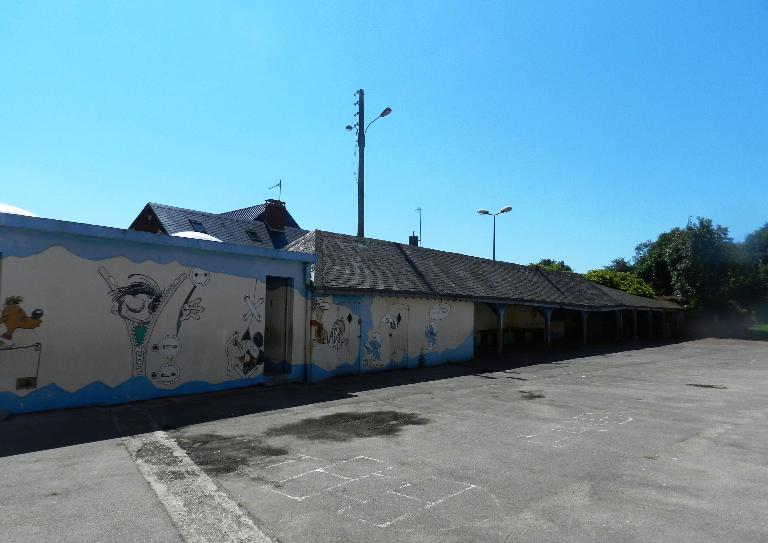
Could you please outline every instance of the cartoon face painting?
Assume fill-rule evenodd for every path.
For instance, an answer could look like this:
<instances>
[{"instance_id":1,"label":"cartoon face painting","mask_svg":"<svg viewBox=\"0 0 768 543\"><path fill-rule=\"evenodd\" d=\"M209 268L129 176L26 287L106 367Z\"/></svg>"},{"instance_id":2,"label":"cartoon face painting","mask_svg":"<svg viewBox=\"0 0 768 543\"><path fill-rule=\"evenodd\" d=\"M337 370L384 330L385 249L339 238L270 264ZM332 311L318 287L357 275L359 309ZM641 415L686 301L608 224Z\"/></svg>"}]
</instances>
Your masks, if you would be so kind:
<instances>
[{"instance_id":1,"label":"cartoon face painting","mask_svg":"<svg viewBox=\"0 0 768 543\"><path fill-rule=\"evenodd\" d=\"M154 280L142 274L133 274L128 277L131 282L127 285L113 288L110 293L112 297L112 313L135 323L148 323L159 308L162 297L162 291Z\"/></svg>"},{"instance_id":2,"label":"cartoon face painting","mask_svg":"<svg viewBox=\"0 0 768 543\"><path fill-rule=\"evenodd\" d=\"M227 342L225 351L228 363L228 371L244 377L250 377L255 373L258 367L262 366L264 362L263 349L263 336L260 332L256 332L252 337L248 331L241 337L239 332L235 331Z\"/></svg>"},{"instance_id":3,"label":"cartoon face painting","mask_svg":"<svg viewBox=\"0 0 768 543\"><path fill-rule=\"evenodd\" d=\"M23 299L21 296L11 296L6 298L4 307L0 316L0 324L5 324L6 330L0 337L0 349L5 348L10 348L14 346L12 339L15 331L19 329L26 329L31 330L39 327L42 322L43 311L40 309L35 309L29 317L26 312L22 307Z\"/></svg>"},{"instance_id":4,"label":"cartoon face painting","mask_svg":"<svg viewBox=\"0 0 768 543\"><path fill-rule=\"evenodd\" d=\"M197 286L203 286L207 284L210 280L210 272L207 271L200 268L192 267L189 272L189 278L192 283Z\"/></svg>"}]
</instances>

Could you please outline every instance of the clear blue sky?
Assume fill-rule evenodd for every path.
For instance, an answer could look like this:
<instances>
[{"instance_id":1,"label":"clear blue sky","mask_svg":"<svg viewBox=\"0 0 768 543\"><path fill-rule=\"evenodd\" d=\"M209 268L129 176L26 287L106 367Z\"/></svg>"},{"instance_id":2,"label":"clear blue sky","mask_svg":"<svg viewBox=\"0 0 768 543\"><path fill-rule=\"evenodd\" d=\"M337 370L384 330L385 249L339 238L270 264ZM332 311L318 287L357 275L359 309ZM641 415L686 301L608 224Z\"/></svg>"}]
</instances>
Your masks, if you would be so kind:
<instances>
[{"instance_id":1,"label":"clear blue sky","mask_svg":"<svg viewBox=\"0 0 768 543\"><path fill-rule=\"evenodd\" d=\"M0 201L54 218L126 228L147 201L217 212L254 204L276 194L265 189L282 177L287 205L303 227L355 233L356 203L354 136L343 129L353 118L354 90L364 87L370 114L390 105L395 112L370 128L366 155L367 235L402 242L419 225L415 207L423 207L425 246L490 257L491 221L474 210L512 205L513 212L498 219L498 253L500 259L525 263L545 257L563 259L580 272L606 264L614 257L631 255L636 244L700 214L728 227L736 240L768 221L768 3L764 1L620 2L269 2L14 2L0 2Z\"/></svg>"}]
</instances>

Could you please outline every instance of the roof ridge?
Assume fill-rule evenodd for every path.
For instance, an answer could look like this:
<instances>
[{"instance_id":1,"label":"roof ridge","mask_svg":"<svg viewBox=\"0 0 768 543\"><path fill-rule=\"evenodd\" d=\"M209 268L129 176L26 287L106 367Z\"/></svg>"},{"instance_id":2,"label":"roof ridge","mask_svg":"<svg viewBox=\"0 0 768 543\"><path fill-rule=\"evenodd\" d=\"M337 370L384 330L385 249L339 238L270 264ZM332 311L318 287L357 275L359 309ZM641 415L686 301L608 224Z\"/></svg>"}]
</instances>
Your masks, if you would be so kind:
<instances>
[{"instance_id":1,"label":"roof ridge","mask_svg":"<svg viewBox=\"0 0 768 543\"><path fill-rule=\"evenodd\" d=\"M406 260L413 270L422 281L426 285L428 289L434 293L436 293L436 290L427 279L426 277L416 265L415 263L399 243L390 242L395 245Z\"/></svg>"},{"instance_id":2,"label":"roof ridge","mask_svg":"<svg viewBox=\"0 0 768 543\"><path fill-rule=\"evenodd\" d=\"M557 290L560 294L566 298L568 298L568 294L567 294L558 286L545 274L544 273L542 269L534 266L532 266L543 278Z\"/></svg>"},{"instance_id":3,"label":"roof ridge","mask_svg":"<svg viewBox=\"0 0 768 543\"><path fill-rule=\"evenodd\" d=\"M457 256L465 258L475 259L484 262L494 263L498 265L511 266L527 269L533 267L527 265L511 262L488 259L487 258L464 254L459 252L412 245L405 243L369 237L363 237L362 240L366 240L388 244L394 244L408 249L427 251ZM318 229L317 231L333 235L342 236L348 238L359 238L355 235L321 230Z\"/></svg>"}]
</instances>

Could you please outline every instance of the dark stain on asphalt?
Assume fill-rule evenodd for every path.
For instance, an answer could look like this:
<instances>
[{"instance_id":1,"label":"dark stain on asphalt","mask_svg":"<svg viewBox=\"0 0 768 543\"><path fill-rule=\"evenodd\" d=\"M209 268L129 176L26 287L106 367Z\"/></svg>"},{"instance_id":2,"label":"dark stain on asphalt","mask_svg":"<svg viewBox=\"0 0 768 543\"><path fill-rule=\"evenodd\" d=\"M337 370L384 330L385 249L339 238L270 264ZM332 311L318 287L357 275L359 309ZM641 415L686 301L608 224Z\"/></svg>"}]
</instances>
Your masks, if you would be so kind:
<instances>
[{"instance_id":1,"label":"dark stain on asphalt","mask_svg":"<svg viewBox=\"0 0 768 543\"><path fill-rule=\"evenodd\" d=\"M428 424L430 420L416 413L412 413L393 411L375 411L373 412L348 412L336 413L315 418L308 418L300 421L271 428L265 432L265 436L293 436L301 439L342 442L357 438L388 436L397 436L405 426Z\"/></svg>"},{"instance_id":2,"label":"dark stain on asphalt","mask_svg":"<svg viewBox=\"0 0 768 543\"><path fill-rule=\"evenodd\" d=\"M540 391L525 391L521 390L520 392L522 399L527 400L533 400L547 397Z\"/></svg>"},{"instance_id":3,"label":"dark stain on asphalt","mask_svg":"<svg viewBox=\"0 0 768 543\"><path fill-rule=\"evenodd\" d=\"M527 381L527 379L525 378L511 376L507 376L508 379L511 379L523 381Z\"/></svg>"},{"instance_id":4,"label":"dark stain on asphalt","mask_svg":"<svg viewBox=\"0 0 768 543\"><path fill-rule=\"evenodd\" d=\"M136 457L152 465L167 466L177 465L182 462L181 458L174 455L173 449L161 443L150 441L141 445L136 452Z\"/></svg>"},{"instance_id":5,"label":"dark stain on asphalt","mask_svg":"<svg viewBox=\"0 0 768 543\"><path fill-rule=\"evenodd\" d=\"M174 436L177 442L187 453L192 460L206 472L213 475L218 475L232 473L260 463L267 458L286 455L289 451L285 448L272 446L264 443L260 437L239 435L233 436L227 436L215 434L197 434L193 435L180 435Z\"/></svg>"},{"instance_id":6,"label":"dark stain on asphalt","mask_svg":"<svg viewBox=\"0 0 768 543\"><path fill-rule=\"evenodd\" d=\"M704 384L702 384L688 383L687 386L712 389L727 389L727 387L722 385Z\"/></svg>"}]
</instances>

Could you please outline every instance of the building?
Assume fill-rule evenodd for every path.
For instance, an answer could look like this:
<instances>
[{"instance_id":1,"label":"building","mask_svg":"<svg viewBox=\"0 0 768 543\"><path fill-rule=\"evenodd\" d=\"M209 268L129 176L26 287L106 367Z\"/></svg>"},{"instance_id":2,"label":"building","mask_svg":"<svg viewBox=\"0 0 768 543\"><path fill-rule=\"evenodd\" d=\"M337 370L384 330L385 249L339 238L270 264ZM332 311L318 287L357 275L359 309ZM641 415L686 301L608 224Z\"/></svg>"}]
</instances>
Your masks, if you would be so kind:
<instances>
[{"instance_id":1,"label":"building","mask_svg":"<svg viewBox=\"0 0 768 543\"><path fill-rule=\"evenodd\" d=\"M500 352L528 344L577 343L645 337L667 337L679 331L681 310L669 302L635 296L591 283L578 274L556 272L399 243L299 228L281 201L269 200L264 204L218 215L149 203L127 230L0 213L0 301L4 301L0 322L6 328L0 338L0 410L20 412L96 404L110 404L157 397L289 381L313 382L337 375L467 361L481 351ZM222 241L208 241L175 236L190 230Z\"/></svg>"},{"instance_id":2,"label":"building","mask_svg":"<svg viewBox=\"0 0 768 543\"><path fill-rule=\"evenodd\" d=\"M148 203L128 228L133 230L161 234L174 235L190 231L210 235L223 242L265 248L280 249L307 232L302 230L287 209L283 201L268 199L262 204L217 214L154 203Z\"/></svg>"},{"instance_id":3,"label":"building","mask_svg":"<svg viewBox=\"0 0 768 543\"><path fill-rule=\"evenodd\" d=\"M585 343L594 341L644 337L667 337L679 331L680 307L667 301L641 297L597 285L574 273L545 271L536 268L393 242L313 230L287 246L286 250L304 252L317 256L310 277L312 299L310 373L312 381L339 374L364 372L470 360L480 350L501 352L521 344L562 342Z\"/></svg>"}]
</instances>

